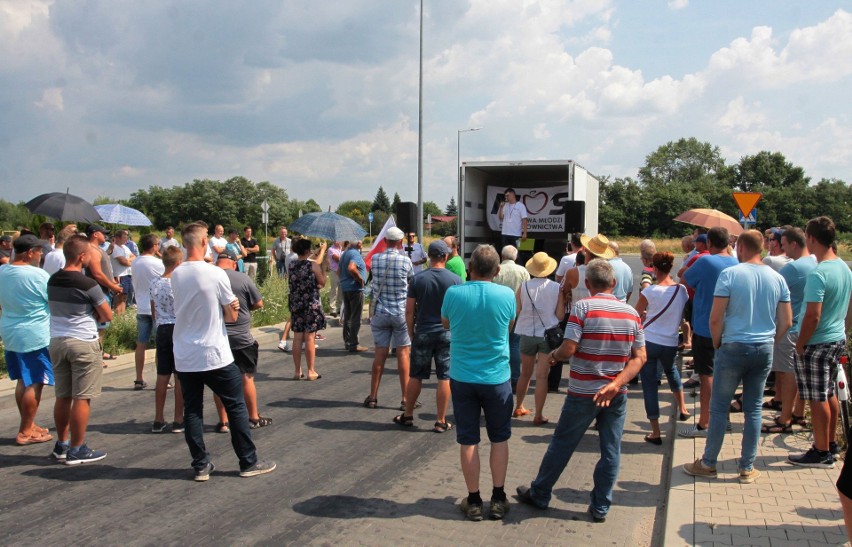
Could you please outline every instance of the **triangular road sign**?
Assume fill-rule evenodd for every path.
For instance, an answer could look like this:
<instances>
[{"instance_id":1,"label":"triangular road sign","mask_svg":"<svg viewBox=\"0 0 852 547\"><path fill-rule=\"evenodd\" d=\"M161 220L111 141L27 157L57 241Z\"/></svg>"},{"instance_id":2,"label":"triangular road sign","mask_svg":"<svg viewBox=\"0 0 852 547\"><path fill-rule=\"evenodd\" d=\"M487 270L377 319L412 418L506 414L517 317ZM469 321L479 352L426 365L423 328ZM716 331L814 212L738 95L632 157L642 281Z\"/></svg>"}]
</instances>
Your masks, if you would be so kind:
<instances>
[{"instance_id":1,"label":"triangular road sign","mask_svg":"<svg viewBox=\"0 0 852 547\"><path fill-rule=\"evenodd\" d=\"M744 217L748 217L751 212L755 207L761 198L763 193L749 192L733 192L732 195Z\"/></svg>"}]
</instances>

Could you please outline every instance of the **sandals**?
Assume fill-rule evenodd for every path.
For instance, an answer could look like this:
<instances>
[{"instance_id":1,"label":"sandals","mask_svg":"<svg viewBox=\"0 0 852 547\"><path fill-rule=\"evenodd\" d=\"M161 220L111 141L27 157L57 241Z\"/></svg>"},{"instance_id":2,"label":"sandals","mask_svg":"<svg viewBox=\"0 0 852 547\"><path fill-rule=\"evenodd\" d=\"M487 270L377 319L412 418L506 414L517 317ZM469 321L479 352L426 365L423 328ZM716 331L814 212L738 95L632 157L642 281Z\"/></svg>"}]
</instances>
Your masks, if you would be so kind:
<instances>
[{"instance_id":1,"label":"sandals","mask_svg":"<svg viewBox=\"0 0 852 547\"><path fill-rule=\"evenodd\" d=\"M405 401L401 401L400 404L400 408L398 408L402 411L405 411L406 407L406 405ZM420 401L416 401L414 407L415 409L420 408L422 407L422 403Z\"/></svg>"},{"instance_id":2,"label":"sandals","mask_svg":"<svg viewBox=\"0 0 852 547\"><path fill-rule=\"evenodd\" d=\"M114 360L118 358L114 355L110 353L103 353L102 358L102 360Z\"/></svg>"},{"instance_id":3,"label":"sandals","mask_svg":"<svg viewBox=\"0 0 852 547\"><path fill-rule=\"evenodd\" d=\"M782 409L782 405L780 401L775 400L771 400L763 403L761 408L780 412Z\"/></svg>"},{"instance_id":4,"label":"sandals","mask_svg":"<svg viewBox=\"0 0 852 547\"><path fill-rule=\"evenodd\" d=\"M525 408L518 408L513 412L512 416L516 418L528 415L531 414L529 410Z\"/></svg>"},{"instance_id":5,"label":"sandals","mask_svg":"<svg viewBox=\"0 0 852 547\"><path fill-rule=\"evenodd\" d=\"M743 411L742 403L740 399L736 398L730 403L729 408L729 412L732 413L742 413Z\"/></svg>"},{"instance_id":6,"label":"sandals","mask_svg":"<svg viewBox=\"0 0 852 547\"><path fill-rule=\"evenodd\" d=\"M34 430L32 434L28 437L22 437L19 433L16 437L16 444L19 446L23 446L47 442L53 439L52 435L48 433L44 433Z\"/></svg>"},{"instance_id":7,"label":"sandals","mask_svg":"<svg viewBox=\"0 0 852 547\"><path fill-rule=\"evenodd\" d=\"M228 422L219 422L216 426L216 432L219 433L229 433L230 431Z\"/></svg>"},{"instance_id":8,"label":"sandals","mask_svg":"<svg viewBox=\"0 0 852 547\"><path fill-rule=\"evenodd\" d=\"M806 420L804 416L800 416L792 415L791 424L799 426L806 429L811 427L809 423Z\"/></svg>"},{"instance_id":9,"label":"sandals","mask_svg":"<svg viewBox=\"0 0 852 547\"><path fill-rule=\"evenodd\" d=\"M315 381L322 378L322 376L323 375L317 374L313 376L308 375L307 380L310 381Z\"/></svg>"},{"instance_id":10,"label":"sandals","mask_svg":"<svg viewBox=\"0 0 852 547\"><path fill-rule=\"evenodd\" d=\"M776 417L773 424L769 424L763 425L761 429L761 433L768 434L786 434L792 432L793 421L786 424L784 424L780 421L780 417Z\"/></svg>"},{"instance_id":11,"label":"sandals","mask_svg":"<svg viewBox=\"0 0 852 547\"><path fill-rule=\"evenodd\" d=\"M376 409L377 407L377 399L369 396L363 401L363 406L366 408L372 409Z\"/></svg>"},{"instance_id":12,"label":"sandals","mask_svg":"<svg viewBox=\"0 0 852 547\"><path fill-rule=\"evenodd\" d=\"M249 424L250 429L256 429L268 426L272 424L272 419L268 417L259 416L257 421L253 420L249 420Z\"/></svg>"},{"instance_id":13,"label":"sandals","mask_svg":"<svg viewBox=\"0 0 852 547\"><path fill-rule=\"evenodd\" d=\"M436 433L443 433L452 429L453 429L454 425L447 421L442 422L435 422L432 431Z\"/></svg>"},{"instance_id":14,"label":"sandals","mask_svg":"<svg viewBox=\"0 0 852 547\"><path fill-rule=\"evenodd\" d=\"M533 419L533 424L538 426L539 425L544 425L548 423L549 423L549 419L545 417L537 417Z\"/></svg>"},{"instance_id":15,"label":"sandals","mask_svg":"<svg viewBox=\"0 0 852 547\"><path fill-rule=\"evenodd\" d=\"M403 414L399 414L393 418L393 423L406 427L413 427L413 416L407 416Z\"/></svg>"},{"instance_id":16,"label":"sandals","mask_svg":"<svg viewBox=\"0 0 852 547\"><path fill-rule=\"evenodd\" d=\"M143 380L134 380L133 387L133 389L137 391L142 390L148 387L148 384Z\"/></svg>"}]
</instances>

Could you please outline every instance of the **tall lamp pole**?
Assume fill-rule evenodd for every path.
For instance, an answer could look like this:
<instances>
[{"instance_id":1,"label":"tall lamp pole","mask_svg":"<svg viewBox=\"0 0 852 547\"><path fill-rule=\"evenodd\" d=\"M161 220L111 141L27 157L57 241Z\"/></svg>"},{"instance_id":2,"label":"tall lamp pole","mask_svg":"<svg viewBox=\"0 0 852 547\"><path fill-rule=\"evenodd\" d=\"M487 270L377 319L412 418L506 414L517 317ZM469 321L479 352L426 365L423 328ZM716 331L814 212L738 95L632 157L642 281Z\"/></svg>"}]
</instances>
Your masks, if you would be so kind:
<instances>
[{"instance_id":1,"label":"tall lamp pole","mask_svg":"<svg viewBox=\"0 0 852 547\"><path fill-rule=\"evenodd\" d=\"M420 0L420 24L419 47L419 94L418 117L418 167L417 190L417 205L418 209L417 232L418 241L423 241L423 193L422 170L423 109L422 107L423 89L423 0Z\"/></svg>"},{"instance_id":2,"label":"tall lamp pole","mask_svg":"<svg viewBox=\"0 0 852 547\"><path fill-rule=\"evenodd\" d=\"M475 128L461 129L457 130L457 168L458 186L457 209L457 229L460 233L462 232L463 212L464 202L463 197L462 180L460 168L461 167L460 158L460 137L462 133L477 131L482 130L481 126Z\"/></svg>"}]
</instances>

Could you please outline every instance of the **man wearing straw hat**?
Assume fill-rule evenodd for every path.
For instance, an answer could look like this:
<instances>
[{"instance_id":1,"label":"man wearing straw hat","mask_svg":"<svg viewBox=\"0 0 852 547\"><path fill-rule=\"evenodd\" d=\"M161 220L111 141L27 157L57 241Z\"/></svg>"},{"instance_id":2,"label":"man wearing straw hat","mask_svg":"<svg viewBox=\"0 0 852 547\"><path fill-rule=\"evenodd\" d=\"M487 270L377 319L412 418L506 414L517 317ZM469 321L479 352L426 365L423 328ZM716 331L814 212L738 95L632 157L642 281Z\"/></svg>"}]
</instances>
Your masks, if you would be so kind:
<instances>
[{"instance_id":1,"label":"man wearing straw hat","mask_svg":"<svg viewBox=\"0 0 852 547\"><path fill-rule=\"evenodd\" d=\"M574 304L566 329L563 344L549 354L551 362L573 358L567 396L557 425L535 480L528 486L518 486L517 491L519 501L541 509L548 508L553 488L593 420L597 419L601 456L594 473L594 485L588 510L594 522L604 522L612 503L612 492L619 470L621 441L627 410L627 384L639 371L646 360L643 332L639 315L633 308L615 298L612 293L616 283L612 265L605 260L595 259L586 266L585 283L592 295ZM601 252L608 248L600 235L584 242L585 246ZM616 333L620 336L600 336Z\"/></svg>"}]
</instances>

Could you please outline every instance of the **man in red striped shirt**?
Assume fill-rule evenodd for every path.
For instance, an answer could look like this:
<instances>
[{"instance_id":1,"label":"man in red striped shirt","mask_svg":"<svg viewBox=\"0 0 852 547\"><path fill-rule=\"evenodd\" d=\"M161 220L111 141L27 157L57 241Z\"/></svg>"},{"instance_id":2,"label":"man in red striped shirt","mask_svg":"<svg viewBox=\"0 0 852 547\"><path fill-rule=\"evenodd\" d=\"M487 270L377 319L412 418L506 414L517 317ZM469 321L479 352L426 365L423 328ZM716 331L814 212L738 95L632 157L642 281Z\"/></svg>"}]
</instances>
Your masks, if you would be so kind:
<instances>
[{"instance_id":1,"label":"man in red striped shirt","mask_svg":"<svg viewBox=\"0 0 852 547\"><path fill-rule=\"evenodd\" d=\"M612 492L619 470L621 441L627 409L627 384L639 371L646 360L643 332L639 315L631 306L619 301L612 293L616 282L613 268L605 259L595 259L586 266L585 283L592 296L575 302L565 332L563 344L549 355L551 364L571 359L568 393L556 428L536 478L529 487L519 485L517 492L520 501L542 509L548 506L553 488L590 424L596 419L600 438L601 457L595 469L589 512L594 522L604 522L612 502Z\"/></svg>"}]
</instances>

